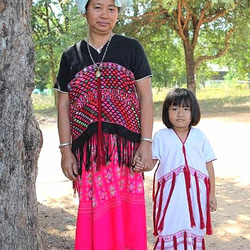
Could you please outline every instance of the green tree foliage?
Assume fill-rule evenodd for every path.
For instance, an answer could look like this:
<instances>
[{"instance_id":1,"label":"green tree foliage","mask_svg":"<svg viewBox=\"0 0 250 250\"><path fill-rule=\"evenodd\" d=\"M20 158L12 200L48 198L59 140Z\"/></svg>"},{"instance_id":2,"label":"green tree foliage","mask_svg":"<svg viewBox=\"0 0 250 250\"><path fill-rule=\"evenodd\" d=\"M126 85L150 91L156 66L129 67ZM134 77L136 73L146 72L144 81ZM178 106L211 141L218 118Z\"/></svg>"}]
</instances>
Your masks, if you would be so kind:
<instances>
[{"instance_id":1,"label":"green tree foliage","mask_svg":"<svg viewBox=\"0 0 250 250\"><path fill-rule=\"evenodd\" d=\"M66 47L74 43L78 40L81 40L86 34L86 30L85 19L81 17L73 1L61 0L39 0L33 2L32 11L32 23L33 37L35 42L36 54L36 86L41 90L47 87L52 87L56 79L57 70L62 52Z\"/></svg>"},{"instance_id":2,"label":"green tree foliage","mask_svg":"<svg viewBox=\"0 0 250 250\"><path fill-rule=\"evenodd\" d=\"M114 32L136 38L142 43L150 62L153 73L153 86L161 87L165 86L169 87L186 85L195 92L196 86L196 80L201 82L211 75L211 70L207 65L207 61L213 59L212 63L230 67L231 78L249 79L248 70L249 72L249 31L249 8L246 8L248 2L244 0L211 0L207 1L199 0L133 0L133 7L127 10L119 19ZM52 87L54 83L62 51L68 46L81 40L87 35L87 29L86 20L79 13L74 1L62 0L33 0L32 25L36 49L36 85L41 88Z\"/></svg>"},{"instance_id":3,"label":"green tree foliage","mask_svg":"<svg viewBox=\"0 0 250 250\"><path fill-rule=\"evenodd\" d=\"M242 24L242 19L235 13L242 14L246 12L247 1L219 0L212 0L208 1L198 0L157 0L145 1L138 1L137 17L131 16L132 23L136 24L137 29L143 27L141 32L145 32L149 28L151 36L147 38L150 43L152 35L154 38L158 35L166 38L170 37L170 42L175 44L176 38L172 31L175 31L182 43L183 51L178 47L179 54L175 54L178 59L183 52L184 56L187 87L195 93L196 87L196 73L198 68L203 62L221 57L229 50L229 42L232 35ZM151 61L155 61L155 56L152 56ZM170 44L167 48L174 49ZM138 36L143 37L139 31ZM160 48L163 54L165 52ZM206 68L203 64L203 69ZM178 66L183 63L179 63Z\"/></svg>"}]
</instances>

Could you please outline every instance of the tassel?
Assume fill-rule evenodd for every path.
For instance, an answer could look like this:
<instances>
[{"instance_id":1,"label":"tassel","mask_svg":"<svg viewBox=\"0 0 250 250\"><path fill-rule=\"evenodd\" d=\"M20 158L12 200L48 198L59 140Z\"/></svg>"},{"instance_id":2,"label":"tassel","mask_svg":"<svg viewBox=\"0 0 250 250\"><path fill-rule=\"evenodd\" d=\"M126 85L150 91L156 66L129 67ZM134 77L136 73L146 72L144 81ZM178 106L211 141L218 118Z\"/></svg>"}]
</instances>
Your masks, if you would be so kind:
<instances>
[{"instance_id":1,"label":"tassel","mask_svg":"<svg viewBox=\"0 0 250 250\"><path fill-rule=\"evenodd\" d=\"M177 250L177 241L176 236L173 236L173 238L174 250Z\"/></svg>"},{"instance_id":2,"label":"tassel","mask_svg":"<svg viewBox=\"0 0 250 250\"><path fill-rule=\"evenodd\" d=\"M160 224L158 228L159 231L162 231L163 230L165 215L170 201L175 185L176 175L174 171L173 173L172 182L168 198L164 209L162 218Z\"/></svg>"},{"instance_id":3,"label":"tassel","mask_svg":"<svg viewBox=\"0 0 250 250\"><path fill-rule=\"evenodd\" d=\"M159 182L158 181L158 186L154 200L153 207L153 219L154 231L153 235L156 236L158 235L157 229L157 225L158 223L156 219L156 199L158 196L159 191L161 186Z\"/></svg>"},{"instance_id":4,"label":"tassel","mask_svg":"<svg viewBox=\"0 0 250 250\"><path fill-rule=\"evenodd\" d=\"M202 250L205 250L205 239L203 237L202 242Z\"/></svg>"},{"instance_id":5,"label":"tassel","mask_svg":"<svg viewBox=\"0 0 250 250\"><path fill-rule=\"evenodd\" d=\"M196 250L196 237L194 238L194 242L193 246L194 250Z\"/></svg>"},{"instance_id":6,"label":"tassel","mask_svg":"<svg viewBox=\"0 0 250 250\"><path fill-rule=\"evenodd\" d=\"M161 189L160 194L159 203L157 217L156 224L157 226L159 222L162 209L163 195L164 187L166 182L167 181L163 178L161 185Z\"/></svg>"},{"instance_id":7,"label":"tassel","mask_svg":"<svg viewBox=\"0 0 250 250\"><path fill-rule=\"evenodd\" d=\"M154 202L155 198L155 186L156 174L159 167L159 163L154 173L153 182L153 186L152 199Z\"/></svg>"},{"instance_id":8,"label":"tassel","mask_svg":"<svg viewBox=\"0 0 250 250\"><path fill-rule=\"evenodd\" d=\"M188 190L191 186L190 171L188 165L187 159L186 156L186 152L184 144L183 145L183 149L182 147L184 156L185 164L185 168L183 169L186 169L186 184L188 188Z\"/></svg>"},{"instance_id":9,"label":"tassel","mask_svg":"<svg viewBox=\"0 0 250 250\"><path fill-rule=\"evenodd\" d=\"M156 250L156 248L159 242L159 237L158 237L154 246L153 250Z\"/></svg>"},{"instance_id":10,"label":"tassel","mask_svg":"<svg viewBox=\"0 0 250 250\"><path fill-rule=\"evenodd\" d=\"M164 250L164 239L162 237L161 242L161 250Z\"/></svg>"},{"instance_id":11,"label":"tassel","mask_svg":"<svg viewBox=\"0 0 250 250\"><path fill-rule=\"evenodd\" d=\"M199 183L197 173L196 171L194 175L195 177L196 186L197 194L198 206L199 210L200 222L200 229L203 229L205 227L204 222L204 221L201 205L200 194L199 187Z\"/></svg>"},{"instance_id":12,"label":"tassel","mask_svg":"<svg viewBox=\"0 0 250 250\"><path fill-rule=\"evenodd\" d=\"M184 250L187 250L187 234L185 230L184 235Z\"/></svg>"},{"instance_id":13,"label":"tassel","mask_svg":"<svg viewBox=\"0 0 250 250\"><path fill-rule=\"evenodd\" d=\"M102 164L105 164L104 153L103 143L102 130L102 110L101 103L102 105L101 98L101 82L99 77L98 80L98 94L97 98L98 106L98 126L97 143L97 169L99 170Z\"/></svg>"},{"instance_id":14,"label":"tassel","mask_svg":"<svg viewBox=\"0 0 250 250\"><path fill-rule=\"evenodd\" d=\"M191 201L190 190L188 186L188 175L187 168L185 165L184 169L184 173L186 185L186 191L188 204L190 219L191 227L194 227L195 226L195 222L193 212L192 205Z\"/></svg>"},{"instance_id":15,"label":"tassel","mask_svg":"<svg viewBox=\"0 0 250 250\"><path fill-rule=\"evenodd\" d=\"M211 221L210 206L209 200L210 190L210 186L209 179L207 178L205 178L206 191L207 195L207 205L206 209L207 215L206 230L206 234L208 235L212 235L212 226Z\"/></svg>"}]
</instances>

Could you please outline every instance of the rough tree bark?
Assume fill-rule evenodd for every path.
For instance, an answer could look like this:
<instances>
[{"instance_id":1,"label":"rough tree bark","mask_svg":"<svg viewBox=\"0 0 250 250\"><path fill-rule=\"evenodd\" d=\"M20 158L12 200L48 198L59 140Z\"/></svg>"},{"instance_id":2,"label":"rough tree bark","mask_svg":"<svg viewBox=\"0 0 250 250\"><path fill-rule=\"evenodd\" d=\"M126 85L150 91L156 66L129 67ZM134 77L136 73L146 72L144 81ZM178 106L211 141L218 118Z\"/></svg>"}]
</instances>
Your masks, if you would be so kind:
<instances>
[{"instance_id":1,"label":"rough tree bark","mask_svg":"<svg viewBox=\"0 0 250 250\"><path fill-rule=\"evenodd\" d=\"M34 87L34 66L35 62L34 57L34 49L30 24L31 0L0 0L0 250L30 250L43 249L38 224L38 208L35 185L37 173L37 162L42 144L42 135L32 109L31 94Z\"/></svg>"}]
</instances>

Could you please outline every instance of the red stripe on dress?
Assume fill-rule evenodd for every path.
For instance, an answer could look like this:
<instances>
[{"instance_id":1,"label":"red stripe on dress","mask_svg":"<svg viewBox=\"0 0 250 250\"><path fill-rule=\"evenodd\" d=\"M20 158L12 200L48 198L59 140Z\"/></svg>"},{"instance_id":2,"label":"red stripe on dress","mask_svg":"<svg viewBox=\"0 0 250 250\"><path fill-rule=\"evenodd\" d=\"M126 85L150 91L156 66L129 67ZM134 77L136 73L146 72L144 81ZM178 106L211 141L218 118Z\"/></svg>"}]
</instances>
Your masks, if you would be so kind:
<instances>
[{"instance_id":1,"label":"red stripe on dress","mask_svg":"<svg viewBox=\"0 0 250 250\"><path fill-rule=\"evenodd\" d=\"M184 156L185 162L184 172L186 187L187 198L189 211L190 217L191 228L195 226L195 222L193 212L190 193L191 182L190 171L188 165L187 159L186 156L186 152L184 142L182 148Z\"/></svg>"},{"instance_id":2,"label":"red stripe on dress","mask_svg":"<svg viewBox=\"0 0 250 250\"><path fill-rule=\"evenodd\" d=\"M157 239L154 247L153 250L156 250L156 248L159 242L159 236Z\"/></svg>"},{"instance_id":3,"label":"red stripe on dress","mask_svg":"<svg viewBox=\"0 0 250 250\"><path fill-rule=\"evenodd\" d=\"M187 171L186 174L186 184L189 189L191 187L190 172L188 165L187 159L186 157L186 153L185 146L184 143L182 148L184 156L186 171Z\"/></svg>"},{"instance_id":4,"label":"red stripe on dress","mask_svg":"<svg viewBox=\"0 0 250 250\"><path fill-rule=\"evenodd\" d=\"M177 240L176 236L173 236L173 238L174 250L177 250Z\"/></svg>"},{"instance_id":5,"label":"red stripe on dress","mask_svg":"<svg viewBox=\"0 0 250 250\"><path fill-rule=\"evenodd\" d=\"M194 242L193 246L194 250L196 250L196 237L194 238Z\"/></svg>"},{"instance_id":6,"label":"red stripe on dress","mask_svg":"<svg viewBox=\"0 0 250 250\"><path fill-rule=\"evenodd\" d=\"M194 227L195 226L195 222L193 212L192 206L190 193L190 189L188 187L188 174L187 170L188 172L186 165L184 168L184 173L186 185L186 191L188 204L190 219L191 227Z\"/></svg>"},{"instance_id":7,"label":"red stripe on dress","mask_svg":"<svg viewBox=\"0 0 250 250\"><path fill-rule=\"evenodd\" d=\"M160 219L160 215L162 210L163 196L163 192L166 181L163 177L163 179L161 185L161 189L160 194L159 203L157 216L156 225L158 225Z\"/></svg>"},{"instance_id":8,"label":"red stripe on dress","mask_svg":"<svg viewBox=\"0 0 250 250\"><path fill-rule=\"evenodd\" d=\"M153 219L154 231L153 235L156 236L158 235L157 229L157 225L158 223L156 219L156 199L157 197L161 186L159 182L158 181L158 186L156 194L154 198L153 209Z\"/></svg>"},{"instance_id":9,"label":"red stripe on dress","mask_svg":"<svg viewBox=\"0 0 250 250\"><path fill-rule=\"evenodd\" d=\"M207 208L206 206L207 214L206 230L206 234L208 235L212 235L212 226L211 222L210 207L209 197L210 195L210 183L208 178L205 178L206 191L207 195Z\"/></svg>"},{"instance_id":10,"label":"red stripe on dress","mask_svg":"<svg viewBox=\"0 0 250 250\"><path fill-rule=\"evenodd\" d=\"M98 80L98 93L97 97L98 107L98 133L97 155L97 169L100 169L101 164L104 162L104 150L103 146L102 129L102 109L101 104L102 106L101 99L101 81L99 77Z\"/></svg>"},{"instance_id":11,"label":"red stripe on dress","mask_svg":"<svg viewBox=\"0 0 250 250\"><path fill-rule=\"evenodd\" d=\"M161 250L164 250L164 239L162 237L161 242Z\"/></svg>"},{"instance_id":12,"label":"red stripe on dress","mask_svg":"<svg viewBox=\"0 0 250 250\"><path fill-rule=\"evenodd\" d=\"M185 230L184 235L184 250L187 250L187 234Z\"/></svg>"},{"instance_id":13,"label":"red stripe on dress","mask_svg":"<svg viewBox=\"0 0 250 250\"><path fill-rule=\"evenodd\" d=\"M166 204L165 208L164 209L162 218L160 224L158 228L159 231L162 231L163 230L164 222L165 217L168 206L173 192L175 185L176 175L174 171L173 173L172 182L168 198Z\"/></svg>"},{"instance_id":14,"label":"red stripe on dress","mask_svg":"<svg viewBox=\"0 0 250 250\"><path fill-rule=\"evenodd\" d=\"M197 173L196 171L194 175L195 177L196 186L197 194L197 198L199 211L200 221L200 229L203 229L205 227L204 222L204 221L201 205L200 194L199 183Z\"/></svg>"},{"instance_id":15,"label":"red stripe on dress","mask_svg":"<svg viewBox=\"0 0 250 250\"><path fill-rule=\"evenodd\" d=\"M202 242L202 250L205 250L205 239L203 237Z\"/></svg>"}]
</instances>

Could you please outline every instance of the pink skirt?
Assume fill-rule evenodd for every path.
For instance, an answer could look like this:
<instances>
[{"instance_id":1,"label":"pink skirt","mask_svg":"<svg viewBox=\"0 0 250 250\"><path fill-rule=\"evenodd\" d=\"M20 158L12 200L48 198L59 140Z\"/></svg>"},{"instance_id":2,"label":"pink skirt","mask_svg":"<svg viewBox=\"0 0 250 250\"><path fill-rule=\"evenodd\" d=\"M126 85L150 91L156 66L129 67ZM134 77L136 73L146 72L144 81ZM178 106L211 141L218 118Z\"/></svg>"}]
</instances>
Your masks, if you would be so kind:
<instances>
[{"instance_id":1,"label":"pink skirt","mask_svg":"<svg viewBox=\"0 0 250 250\"><path fill-rule=\"evenodd\" d=\"M79 176L76 185L79 196L79 205L77 221L75 245L75 250L147 250L146 223L146 218L144 192L143 179L142 174L133 172L126 166L119 167L116 143L114 137L110 135L114 150L110 162L97 171L94 161L88 172L83 169L81 179ZM96 152L92 152L93 157Z\"/></svg>"}]
</instances>

